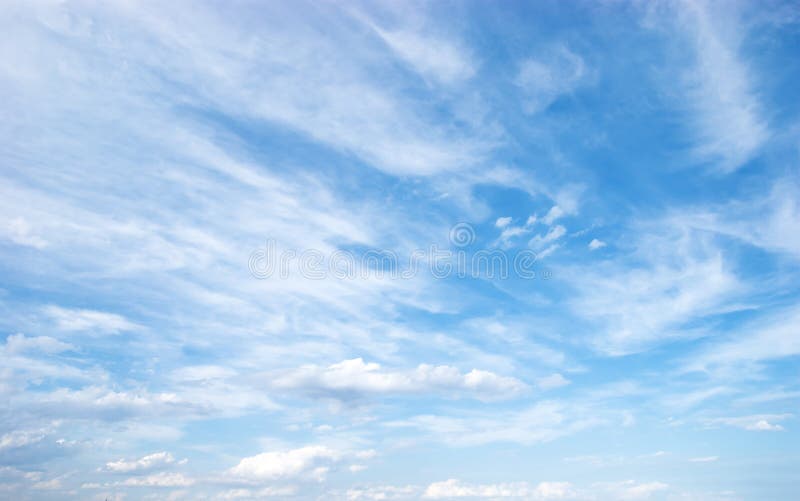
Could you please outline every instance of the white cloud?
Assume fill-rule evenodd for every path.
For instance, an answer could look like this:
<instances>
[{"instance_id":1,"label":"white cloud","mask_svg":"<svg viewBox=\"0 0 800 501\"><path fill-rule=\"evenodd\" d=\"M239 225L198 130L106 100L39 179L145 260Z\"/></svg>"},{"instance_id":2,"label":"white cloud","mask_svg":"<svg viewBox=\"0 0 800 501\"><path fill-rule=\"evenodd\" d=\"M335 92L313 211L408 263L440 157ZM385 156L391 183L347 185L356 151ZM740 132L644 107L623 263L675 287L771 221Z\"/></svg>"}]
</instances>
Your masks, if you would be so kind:
<instances>
[{"instance_id":1,"label":"white cloud","mask_svg":"<svg viewBox=\"0 0 800 501\"><path fill-rule=\"evenodd\" d=\"M196 366L189 366L181 367L172 372L172 378L177 381L190 383L222 379L228 378L237 374L236 371L230 368L216 365L198 365Z\"/></svg>"},{"instance_id":2,"label":"white cloud","mask_svg":"<svg viewBox=\"0 0 800 501\"><path fill-rule=\"evenodd\" d=\"M531 248L537 251L536 255L538 259L544 259L560 247L560 244L556 243L552 243L560 239L565 235L567 231L565 227L561 225L554 226L551 226L547 233L543 235L536 235L527 243Z\"/></svg>"},{"instance_id":3,"label":"white cloud","mask_svg":"<svg viewBox=\"0 0 800 501\"><path fill-rule=\"evenodd\" d=\"M43 310L47 315L56 322L58 329L65 331L92 331L116 334L125 331L135 330L141 327L118 314L85 309L69 309L56 306L48 306Z\"/></svg>"},{"instance_id":4,"label":"white cloud","mask_svg":"<svg viewBox=\"0 0 800 501\"><path fill-rule=\"evenodd\" d=\"M468 484L455 479L449 479L428 485L422 497L428 499L475 498L519 498L540 500L561 499L567 499L574 498L575 492L570 484L566 482L543 482L535 486L524 482L493 484Z\"/></svg>"},{"instance_id":5,"label":"white cloud","mask_svg":"<svg viewBox=\"0 0 800 501\"><path fill-rule=\"evenodd\" d=\"M271 381L272 386L279 389L299 389L310 393L345 397L355 395L375 394L448 392L456 392L482 399L499 399L511 397L525 390L528 386L513 377L500 376L491 372L474 369L466 373L460 372L457 368L446 366L419 365L415 370L398 371L386 370L376 363L365 363L361 357L333 364L327 367L307 366L277 374Z\"/></svg>"},{"instance_id":6,"label":"white cloud","mask_svg":"<svg viewBox=\"0 0 800 501\"><path fill-rule=\"evenodd\" d=\"M784 420L793 417L791 414L762 414L758 415L714 418L705 420L706 425L711 426L722 425L731 426L744 429L750 431L785 431L784 427L773 422Z\"/></svg>"},{"instance_id":7,"label":"white cloud","mask_svg":"<svg viewBox=\"0 0 800 501\"><path fill-rule=\"evenodd\" d=\"M418 498L421 490L418 486L408 485L410 486L374 486L368 487L347 489L346 496L348 501L374 500L375 501L397 499L402 500Z\"/></svg>"},{"instance_id":8,"label":"white cloud","mask_svg":"<svg viewBox=\"0 0 800 501\"><path fill-rule=\"evenodd\" d=\"M714 239L676 221L641 224L636 229L640 235L633 243L634 247L628 255L619 255L612 261L593 264L591 268L577 267L559 270L561 276L567 275L579 292L572 303L574 312L592 322L597 330L594 342L596 348L611 354L622 354L636 352L677 338L702 336L706 332L697 326L700 320L711 315L732 311L735 306L735 298L745 293L746 287L738 279L733 269Z\"/></svg>"},{"instance_id":9,"label":"white cloud","mask_svg":"<svg viewBox=\"0 0 800 501\"><path fill-rule=\"evenodd\" d=\"M538 113L545 110L560 97L571 93L579 87L586 75L586 69L583 59L565 46L558 46L538 58L531 58L522 62L514 82L521 90L523 105L526 112L530 114Z\"/></svg>"},{"instance_id":10,"label":"white cloud","mask_svg":"<svg viewBox=\"0 0 800 501\"><path fill-rule=\"evenodd\" d=\"M127 461L123 459L106 463L105 468L108 471L118 473L127 473L137 471L145 471L162 468L176 463L174 457L168 452L163 451L147 455L139 459ZM183 464L182 460L177 464Z\"/></svg>"},{"instance_id":11,"label":"white cloud","mask_svg":"<svg viewBox=\"0 0 800 501\"><path fill-rule=\"evenodd\" d=\"M33 398L26 404L30 410L47 415L53 413L64 418L86 418L116 421L124 417L149 415L190 414L200 412L200 407L182 399L174 393L153 393L144 390L128 391L116 391L100 386L88 386L77 390L62 388L27 396Z\"/></svg>"},{"instance_id":12,"label":"white cloud","mask_svg":"<svg viewBox=\"0 0 800 501\"><path fill-rule=\"evenodd\" d=\"M716 462L719 458L719 456L707 456L703 457L699 457L691 458L688 460L691 462L697 463L701 463Z\"/></svg>"},{"instance_id":13,"label":"white cloud","mask_svg":"<svg viewBox=\"0 0 800 501\"><path fill-rule=\"evenodd\" d=\"M570 381L561 375L561 374L555 373L554 374L544 377L537 379L537 386L542 389L545 390L553 389L565 386L570 384Z\"/></svg>"},{"instance_id":14,"label":"white cloud","mask_svg":"<svg viewBox=\"0 0 800 501\"><path fill-rule=\"evenodd\" d=\"M129 487L187 487L194 484L195 480L180 473L161 472L141 477L132 477L114 485L119 485Z\"/></svg>"},{"instance_id":15,"label":"white cloud","mask_svg":"<svg viewBox=\"0 0 800 501\"><path fill-rule=\"evenodd\" d=\"M54 478L48 480L36 482L32 485L32 489L43 490L57 490L63 488L62 479L60 478Z\"/></svg>"},{"instance_id":16,"label":"white cloud","mask_svg":"<svg viewBox=\"0 0 800 501\"><path fill-rule=\"evenodd\" d=\"M554 205L547 213L542 219L542 222L547 225L551 225L557 220L564 216L565 212L558 205Z\"/></svg>"},{"instance_id":17,"label":"white cloud","mask_svg":"<svg viewBox=\"0 0 800 501\"><path fill-rule=\"evenodd\" d=\"M271 497L284 497L295 496L297 493L297 487L293 486L272 486L259 489L244 489L246 488L232 489L221 492L216 499L229 500L234 500L249 499L256 500Z\"/></svg>"},{"instance_id":18,"label":"white cloud","mask_svg":"<svg viewBox=\"0 0 800 501\"><path fill-rule=\"evenodd\" d=\"M229 474L241 479L258 482L285 479L308 478L322 481L332 466L343 459L352 457L363 458L370 456L370 451L362 451L358 452L339 450L320 445L315 445L288 450L262 453L254 456L244 458L235 466L229 470Z\"/></svg>"},{"instance_id":19,"label":"white cloud","mask_svg":"<svg viewBox=\"0 0 800 501\"><path fill-rule=\"evenodd\" d=\"M566 233L566 227L559 225L557 225L550 228L546 234L542 235L537 235L531 240L529 244L535 247L543 245L543 244L557 240L564 236Z\"/></svg>"},{"instance_id":20,"label":"white cloud","mask_svg":"<svg viewBox=\"0 0 800 501\"><path fill-rule=\"evenodd\" d=\"M18 245L32 247L41 250L48 246L48 242L44 239L34 233L32 228L28 221L20 216L7 222L4 233L9 240Z\"/></svg>"},{"instance_id":21,"label":"white cloud","mask_svg":"<svg viewBox=\"0 0 800 501\"><path fill-rule=\"evenodd\" d=\"M8 449L16 448L38 443L45 439L53 430L50 428L42 428L29 430L22 429L11 431L0 436L0 451Z\"/></svg>"},{"instance_id":22,"label":"white cloud","mask_svg":"<svg viewBox=\"0 0 800 501\"><path fill-rule=\"evenodd\" d=\"M471 57L465 50L449 40L411 31L388 31L376 29L380 36L397 55L423 77L445 84L454 84L471 78L475 73L476 69Z\"/></svg>"},{"instance_id":23,"label":"white cloud","mask_svg":"<svg viewBox=\"0 0 800 501\"><path fill-rule=\"evenodd\" d=\"M542 260L544 259L555 252L559 247L560 249L560 244L553 244L555 245L551 245L540 251L536 254L537 259Z\"/></svg>"},{"instance_id":24,"label":"white cloud","mask_svg":"<svg viewBox=\"0 0 800 501\"><path fill-rule=\"evenodd\" d=\"M487 413L475 412L463 413L455 417L440 415L420 415L404 420L387 423L386 426L400 430L409 429L425 432L424 438L451 445L470 446L501 442L525 444L527 445L551 441L600 424L609 420L608 412L597 408L588 408L582 405L570 405L561 402L545 401L520 410L508 411L495 410Z\"/></svg>"},{"instance_id":25,"label":"white cloud","mask_svg":"<svg viewBox=\"0 0 800 501\"><path fill-rule=\"evenodd\" d=\"M31 337L27 337L23 334L20 333L9 336L6 340L5 350L9 353L15 354L30 351L36 351L48 354L58 353L75 349L72 345L60 341L54 338L46 336Z\"/></svg>"},{"instance_id":26,"label":"white cloud","mask_svg":"<svg viewBox=\"0 0 800 501\"><path fill-rule=\"evenodd\" d=\"M757 85L753 73L740 53L740 46L747 33L747 21L738 18L742 14L736 6L729 8L714 8L703 2L682 1L676 4L678 15L678 25L693 46L695 55L695 64L683 74L683 83L695 139L694 152L698 159L712 163L719 172L728 173L737 170L754 157L769 138L770 133L756 89Z\"/></svg>"},{"instance_id":27,"label":"white cloud","mask_svg":"<svg viewBox=\"0 0 800 501\"><path fill-rule=\"evenodd\" d=\"M782 178L775 182L768 194L763 194L741 201L676 214L675 217L704 230L731 236L749 244L773 253L790 255L795 259L800 259L800 185L796 179Z\"/></svg>"},{"instance_id":28,"label":"white cloud","mask_svg":"<svg viewBox=\"0 0 800 501\"><path fill-rule=\"evenodd\" d=\"M512 221L512 217L501 217L496 220L495 225L498 228L504 228L509 225Z\"/></svg>"},{"instance_id":29,"label":"white cloud","mask_svg":"<svg viewBox=\"0 0 800 501\"><path fill-rule=\"evenodd\" d=\"M507 247L511 245L511 241L516 237L528 234L532 232L538 220L536 214L529 216L524 225L518 226L510 225L513 219L510 217L502 217L497 219L495 225L498 228L502 230L500 235L495 243L498 244L502 247Z\"/></svg>"},{"instance_id":30,"label":"white cloud","mask_svg":"<svg viewBox=\"0 0 800 501\"><path fill-rule=\"evenodd\" d=\"M776 424L772 424L767 421L762 419L752 424L746 426L746 430L765 431L782 431L785 429L780 425Z\"/></svg>"},{"instance_id":31,"label":"white cloud","mask_svg":"<svg viewBox=\"0 0 800 501\"><path fill-rule=\"evenodd\" d=\"M596 239L592 239L590 243L588 244L588 248L593 251L604 247L608 244L602 241L595 238Z\"/></svg>"},{"instance_id":32,"label":"white cloud","mask_svg":"<svg viewBox=\"0 0 800 501\"><path fill-rule=\"evenodd\" d=\"M684 367L686 371L703 371L783 358L800 354L800 308L772 314L749 323L738 329L726 339L713 344L707 349L701 351L691 356Z\"/></svg>"},{"instance_id":33,"label":"white cloud","mask_svg":"<svg viewBox=\"0 0 800 501\"><path fill-rule=\"evenodd\" d=\"M104 483L86 482L81 485L81 489L100 489L126 487L163 488L168 488L189 487L195 484L196 480L181 473L169 472L159 472L147 475L139 476L132 476L120 481Z\"/></svg>"},{"instance_id":34,"label":"white cloud","mask_svg":"<svg viewBox=\"0 0 800 501\"><path fill-rule=\"evenodd\" d=\"M608 499L625 500L637 500L650 499L655 493L669 489L669 484L658 482L645 482L641 483L633 480L626 480L628 481L598 483L593 485L594 488L605 492Z\"/></svg>"}]
</instances>

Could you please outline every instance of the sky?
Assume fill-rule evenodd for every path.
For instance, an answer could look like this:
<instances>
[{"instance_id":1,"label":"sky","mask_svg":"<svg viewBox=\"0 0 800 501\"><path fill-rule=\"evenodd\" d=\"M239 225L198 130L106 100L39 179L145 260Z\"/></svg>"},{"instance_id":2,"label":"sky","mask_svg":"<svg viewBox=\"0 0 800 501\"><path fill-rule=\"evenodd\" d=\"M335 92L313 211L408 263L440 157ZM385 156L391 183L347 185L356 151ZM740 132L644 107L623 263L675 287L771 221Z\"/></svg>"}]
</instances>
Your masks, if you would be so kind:
<instances>
[{"instance_id":1,"label":"sky","mask_svg":"<svg viewBox=\"0 0 800 501\"><path fill-rule=\"evenodd\" d=\"M328 500L502 499L555 500L796 500L800 469L800 6L799 2L599 1L275 2L8 1L0 15L0 498L38 500L321 499Z\"/></svg>"}]
</instances>

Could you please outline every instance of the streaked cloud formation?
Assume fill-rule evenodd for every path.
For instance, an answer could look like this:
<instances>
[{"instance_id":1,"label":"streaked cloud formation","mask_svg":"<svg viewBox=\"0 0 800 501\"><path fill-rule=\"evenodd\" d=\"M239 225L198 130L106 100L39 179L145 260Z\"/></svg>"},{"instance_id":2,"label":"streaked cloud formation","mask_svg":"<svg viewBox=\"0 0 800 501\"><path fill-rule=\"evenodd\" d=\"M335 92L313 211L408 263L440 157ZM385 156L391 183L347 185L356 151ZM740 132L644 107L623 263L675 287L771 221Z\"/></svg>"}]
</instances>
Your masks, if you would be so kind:
<instances>
[{"instance_id":1,"label":"streaked cloud formation","mask_svg":"<svg viewBox=\"0 0 800 501\"><path fill-rule=\"evenodd\" d=\"M0 429L0 492L10 499L565 499L792 499L796 490L797 362L800 355L800 228L796 8L791 2L707 2L480 4L126 2L10 2L0 12L0 139L0 328L0 392L5 403ZM421 271L403 279L367 273L354 279L308 277L316 256L364 255L382 250L419 265ZM469 258L535 254L533 276L433 275L431 249ZM248 260L268 242L287 260L287 273L257 280ZM363 266L379 272L386 262L362 259Z\"/></svg>"}]
</instances>

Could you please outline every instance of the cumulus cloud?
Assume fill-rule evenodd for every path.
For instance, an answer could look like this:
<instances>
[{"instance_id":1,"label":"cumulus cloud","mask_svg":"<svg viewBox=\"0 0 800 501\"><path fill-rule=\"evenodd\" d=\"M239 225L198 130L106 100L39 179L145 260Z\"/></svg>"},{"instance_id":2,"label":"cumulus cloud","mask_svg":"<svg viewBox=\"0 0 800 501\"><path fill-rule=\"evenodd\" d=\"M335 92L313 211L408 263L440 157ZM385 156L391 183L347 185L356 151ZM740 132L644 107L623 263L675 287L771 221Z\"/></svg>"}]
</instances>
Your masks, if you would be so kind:
<instances>
[{"instance_id":1,"label":"cumulus cloud","mask_svg":"<svg viewBox=\"0 0 800 501\"><path fill-rule=\"evenodd\" d=\"M228 470L229 474L239 479L256 482L269 481L283 479L308 479L323 480L333 465L345 459L352 458L368 458L374 455L373 451L348 451L335 449L320 445L314 445L294 449L262 453L254 456L244 458L235 466Z\"/></svg>"},{"instance_id":2,"label":"cumulus cloud","mask_svg":"<svg viewBox=\"0 0 800 501\"><path fill-rule=\"evenodd\" d=\"M492 372L474 369L464 374L453 366L435 366L423 364L412 370L386 370L376 363L365 363L361 357L333 364L327 367L307 366L277 374L270 383L275 389L297 389L311 394L343 397L376 394L393 394L455 392L481 399L509 398L525 390L527 385L515 378L498 375Z\"/></svg>"},{"instance_id":3,"label":"cumulus cloud","mask_svg":"<svg viewBox=\"0 0 800 501\"><path fill-rule=\"evenodd\" d=\"M608 244L602 241L595 238L596 239L592 239L588 245L588 248L593 251L604 247Z\"/></svg>"}]
</instances>

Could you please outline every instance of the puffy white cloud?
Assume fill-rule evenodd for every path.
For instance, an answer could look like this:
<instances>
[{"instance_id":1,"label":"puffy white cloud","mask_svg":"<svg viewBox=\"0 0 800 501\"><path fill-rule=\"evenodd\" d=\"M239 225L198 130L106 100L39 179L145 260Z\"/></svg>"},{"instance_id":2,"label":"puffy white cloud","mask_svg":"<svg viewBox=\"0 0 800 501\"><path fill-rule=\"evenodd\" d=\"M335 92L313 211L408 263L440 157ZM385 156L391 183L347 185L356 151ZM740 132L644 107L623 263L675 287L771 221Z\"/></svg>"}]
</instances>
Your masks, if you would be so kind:
<instances>
[{"instance_id":1,"label":"puffy white cloud","mask_svg":"<svg viewBox=\"0 0 800 501\"><path fill-rule=\"evenodd\" d=\"M244 458L235 466L228 470L229 474L239 479L257 482L284 479L293 479L300 478L322 480L333 465L345 459L352 458L366 459L375 453L371 451L352 451L335 449L321 445L313 445L289 450L267 452Z\"/></svg>"},{"instance_id":2,"label":"puffy white cloud","mask_svg":"<svg viewBox=\"0 0 800 501\"><path fill-rule=\"evenodd\" d=\"M460 372L457 368L449 366L435 366L423 364L412 370L398 371L386 370L376 363L365 363L361 357L333 364L327 367L307 366L277 374L271 382L272 387L280 389L298 389L314 394L346 397L351 395L447 392L456 392L482 399L509 398L525 390L527 385L515 378L498 375L492 372L474 369L466 373Z\"/></svg>"},{"instance_id":3,"label":"puffy white cloud","mask_svg":"<svg viewBox=\"0 0 800 501\"><path fill-rule=\"evenodd\" d=\"M588 245L588 248L593 251L601 248L606 247L607 244L604 242L595 238L596 239L592 239Z\"/></svg>"},{"instance_id":4,"label":"puffy white cloud","mask_svg":"<svg viewBox=\"0 0 800 501\"><path fill-rule=\"evenodd\" d=\"M761 419L753 423L745 426L745 429L749 430L760 431L782 431L784 430L783 426L776 424L772 424L768 421L764 419Z\"/></svg>"}]
</instances>

